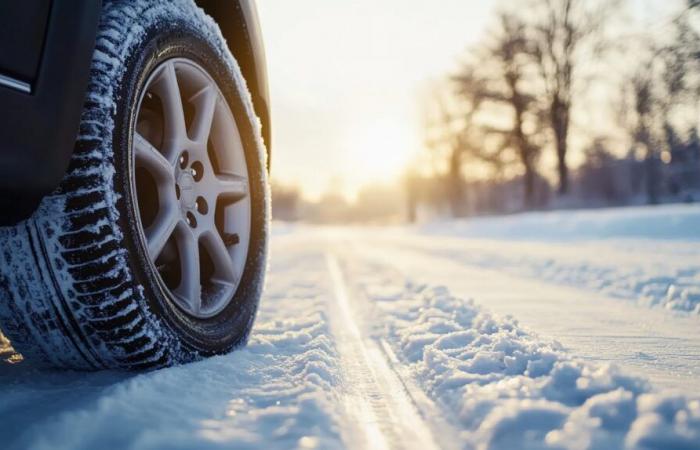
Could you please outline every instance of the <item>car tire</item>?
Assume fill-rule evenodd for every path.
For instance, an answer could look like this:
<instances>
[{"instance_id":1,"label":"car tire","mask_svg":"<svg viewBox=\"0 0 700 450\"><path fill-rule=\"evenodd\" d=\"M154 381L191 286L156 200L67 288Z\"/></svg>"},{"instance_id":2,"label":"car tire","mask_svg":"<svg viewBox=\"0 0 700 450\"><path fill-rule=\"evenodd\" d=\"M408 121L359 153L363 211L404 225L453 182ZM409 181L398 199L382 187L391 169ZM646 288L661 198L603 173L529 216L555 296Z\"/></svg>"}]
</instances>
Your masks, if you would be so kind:
<instances>
[{"instance_id":1,"label":"car tire","mask_svg":"<svg viewBox=\"0 0 700 450\"><path fill-rule=\"evenodd\" d=\"M269 201L265 149L246 83L215 22L190 0L125 2L105 0L79 132L69 169L58 189L44 199L31 218L15 226L0 229L0 328L26 360L74 369L126 368L131 369L162 367L229 351L247 341L263 289L267 252ZM172 69L176 75L187 133L202 130L206 122L192 92L200 83L208 84L216 105L209 131L217 130L217 137L191 138L188 133L177 145L169 134L176 127L167 125L171 112L166 100L153 85ZM139 144L161 153L171 162L173 152L180 152L174 163L172 179L162 183L171 202L153 213L153 195L160 196L161 184L153 191L153 179L143 174ZM214 189L207 208L202 209L195 191L199 189L195 174L203 167L212 181L235 178L239 195ZM173 233L154 256L150 232L166 209L175 216ZM190 144L205 165L183 164L184 152ZM214 159L228 158L228 150L240 152L224 171ZM142 135L146 129L161 142L145 142ZM200 300L190 308L182 289ZM216 252L201 244L203 236L217 245ZM179 236L186 236L194 247L180 247ZM197 231L188 215L208 226ZM189 283L190 276L192 266L199 269L198 279ZM223 277L219 275L221 265L233 268ZM231 227L248 230L237 235ZM155 97L157 106L145 105ZM234 199L221 204L221 197Z\"/></svg>"}]
</instances>

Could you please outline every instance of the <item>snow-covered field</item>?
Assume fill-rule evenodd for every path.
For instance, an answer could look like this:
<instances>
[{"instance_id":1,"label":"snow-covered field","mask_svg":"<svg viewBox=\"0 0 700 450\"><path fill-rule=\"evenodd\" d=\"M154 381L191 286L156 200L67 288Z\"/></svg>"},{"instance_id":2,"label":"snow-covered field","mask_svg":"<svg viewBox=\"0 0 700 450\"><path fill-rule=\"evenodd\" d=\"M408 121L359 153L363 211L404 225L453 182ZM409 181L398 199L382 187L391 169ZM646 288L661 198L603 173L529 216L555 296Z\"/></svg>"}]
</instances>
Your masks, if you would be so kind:
<instances>
[{"instance_id":1,"label":"snow-covered field","mask_svg":"<svg viewBox=\"0 0 700 450\"><path fill-rule=\"evenodd\" d=\"M0 364L0 440L3 448L144 448L509 448L700 448L700 208L691 205L670 207L535 214L426 225L412 228L322 228L275 225L268 285L251 342L245 349L189 365L145 373L82 373L41 371L24 362ZM3 358L12 358L5 346Z\"/></svg>"}]
</instances>

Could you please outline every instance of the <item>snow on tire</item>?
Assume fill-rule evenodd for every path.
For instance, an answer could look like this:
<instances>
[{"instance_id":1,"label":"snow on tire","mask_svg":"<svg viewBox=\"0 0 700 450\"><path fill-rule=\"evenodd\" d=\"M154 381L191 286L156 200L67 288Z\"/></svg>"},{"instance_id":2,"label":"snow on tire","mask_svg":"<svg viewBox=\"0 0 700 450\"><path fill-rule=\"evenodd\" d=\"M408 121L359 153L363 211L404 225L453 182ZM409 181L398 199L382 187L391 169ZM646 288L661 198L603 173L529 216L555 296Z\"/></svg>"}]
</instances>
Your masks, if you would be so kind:
<instances>
[{"instance_id":1,"label":"snow on tire","mask_svg":"<svg viewBox=\"0 0 700 450\"><path fill-rule=\"evenodd\" d=\"M144 0L131 2L105 1L91 68L91 75L77 140L68 172L57 190L45 198L32 218L15 226L0 229L0 327L16 349L30 361L77 369L122 368L136 369L165 366L231 350L247 340L262 291L266 261L269 212L266 154L246 84L214 21L189 0L170 1ZM171 59L191 61L216 84L223 104L234 118L233 132L241 144L247 182L249 230L241 269L231 296L211 316L192 314L175 302L172 288L160 273L160 259L150 258L140 215L143 211L135 186L134 142L140 102L150 76ZM230 215L210 221L220 228Z\"/></svg>"}]
</instances>

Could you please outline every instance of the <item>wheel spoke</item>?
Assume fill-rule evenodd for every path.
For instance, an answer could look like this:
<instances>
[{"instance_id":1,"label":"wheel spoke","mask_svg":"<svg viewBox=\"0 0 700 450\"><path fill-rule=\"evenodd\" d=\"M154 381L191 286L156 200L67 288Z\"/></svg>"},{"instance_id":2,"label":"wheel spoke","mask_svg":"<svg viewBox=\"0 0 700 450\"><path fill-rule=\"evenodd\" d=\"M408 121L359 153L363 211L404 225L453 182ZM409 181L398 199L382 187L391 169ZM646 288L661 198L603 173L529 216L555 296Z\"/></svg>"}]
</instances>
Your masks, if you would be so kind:
<instances>
[{"instance_id":1,"label":"wheel spoke","mask_svg":"<svg viewBox=\"0 0 700 450\"><path fill-rule=\"evenodd\" d=\"M160 183L174 183L174 168L166 158L161 154L159 150L138 133L135 133L133 142L135 155L136 165L147 169L156 180Z\"/></svg>"},{"instance_id":2,"label":"wheel spoke","mask_svg":"<svg viewBox=\"0 0 700 450\"><path fill-rule=\"evenodd\" d=\"M163 104L164 116L165 140L169 147L167 154L169 160L174 160L177 143L187 138L185 118L181 96L174 64L171 62L165 64L161 70L161 73L154 87Z\"/></svg>"},{"instance_id":3,"label":"wheel spoke","mask_svg":"<svg viewBox=\"0 0 700 450\"><path fill-rule=\"evenodd\" d=\"M195 105L196 113L191 128L190 135L195 142L205 145L209 137L218 99L218 92L211 86L206 86L189 99Z\"/></svg>"},{"instance_id":4,"label":"wheel spoke","mask_svg":"<svg viewBox=\"0 0 700 450\"><path fill-rule=\"evenodd\" d=\"M217 187L218 197L228 204L234 203L248 196L248 182L247 178L238 175L220 174L217 177Z\"/></svg>"},{"instance_id":5,"label":"wheel spoke","mask_svg":"<svg viewBox=\"0 0 700 450\"><path fill-rule=\"evenodd\" d=\"M188 304L193 313L199 313L201 306L201 288L200 271L199 244L197 238L184 224L178 231L176 239L181 267L181 281L179 287L175 290L175 294Z\"/></svg>"},{"instance_id":6,"label":"wheel spoke","mask_svg":"<svg viewBox=\"0 0 700 450\"><path fill-rule=\"evenodd\" d=\"M169 205L161 210L154 222L145 232L148 245L149 256L155 261L163 250L163 248L172 234L179 220L177 208L173 205Z\"/></svg>"},{"instance_id":7,"label":"wheel spoke","mask_svg":"<svg viewBox=\"0 0 700 450\"><path fill-rule=\"evenodd\" d=\"M217 281L226 284L234 285L239 277L234 267L229 251L217 230L210 230L202 236L204 245L214 265L214 272L213 281Z\"/></svg>"}]
</instances>

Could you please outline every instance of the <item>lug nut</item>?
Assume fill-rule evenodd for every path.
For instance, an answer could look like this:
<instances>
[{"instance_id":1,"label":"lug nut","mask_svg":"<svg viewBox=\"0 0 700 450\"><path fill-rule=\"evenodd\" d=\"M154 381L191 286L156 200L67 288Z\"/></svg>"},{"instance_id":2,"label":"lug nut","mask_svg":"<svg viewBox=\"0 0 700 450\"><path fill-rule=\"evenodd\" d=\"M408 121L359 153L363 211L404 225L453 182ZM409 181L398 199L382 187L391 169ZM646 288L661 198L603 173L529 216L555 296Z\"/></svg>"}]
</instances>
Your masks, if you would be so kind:
<instances>
[{"instance_id":1,"label":"lug nut","mask_svg":"<svg viewBox=\"0 0 700 450\"><path fill-rule=\"evenodd\" d=\"M197 198L196 203L196 208L199 213L205 216L208 212L208 205L206 201L203 197L202 198L201 196Z\"/></svg>"},{"instance_id":2,"label":"lug nut","mask_svg":"<svg viewBox=\"0 0 700 450\"><path fill-rule=\"evenodd\" d=\"M186 221L188 225L192 228L196 228L197 224L196 218L195 217L191 212L187 212L186 215Z\"/></svg>"},{"instance_id":3,"label":"lug nut","mask_svg":"<svg viewBox=\"0 0 700 450\"><path fill-rule=\"evenodd\" d=\"M186 168L189 158L188 159L188 154L187 152L183 152L180 157L179 160L179 162L180 168L184 170Z\"/></svg>"},{"instance_id":4,"label":"lug nut","mask_svg":"<svg viewBox=\"0 0 700 450\"><path fill-rule=\"evenodd\" d=\"M191 166L191 172L194 179L197 182L201 180L203 176L204 172L204 168L201 162L197 161L195 161Z\"/></svg>"}]
</instances>

